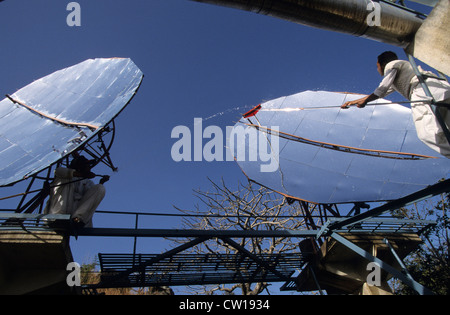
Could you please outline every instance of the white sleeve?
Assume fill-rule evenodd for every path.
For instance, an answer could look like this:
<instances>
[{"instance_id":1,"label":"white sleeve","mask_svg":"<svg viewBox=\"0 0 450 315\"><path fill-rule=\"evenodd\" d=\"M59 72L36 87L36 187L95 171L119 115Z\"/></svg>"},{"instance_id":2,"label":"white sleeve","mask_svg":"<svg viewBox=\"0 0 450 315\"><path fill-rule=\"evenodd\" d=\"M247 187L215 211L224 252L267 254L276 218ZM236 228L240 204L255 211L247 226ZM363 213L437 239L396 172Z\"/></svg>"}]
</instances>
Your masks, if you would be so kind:
<instances>
[{"instance_id":1,"label":"white sleeve","mask_svg":"<svg viewBox=\"0 0 450 315\"><path fill-rule=\"evenodd\" d=\"M397 70L395 69L390 69L385 75L383 79L377 88L373 93L374 94L380 98L382 98L390 94L395 91L392 85L397 74Z\"/></svg>"}]
</instances>

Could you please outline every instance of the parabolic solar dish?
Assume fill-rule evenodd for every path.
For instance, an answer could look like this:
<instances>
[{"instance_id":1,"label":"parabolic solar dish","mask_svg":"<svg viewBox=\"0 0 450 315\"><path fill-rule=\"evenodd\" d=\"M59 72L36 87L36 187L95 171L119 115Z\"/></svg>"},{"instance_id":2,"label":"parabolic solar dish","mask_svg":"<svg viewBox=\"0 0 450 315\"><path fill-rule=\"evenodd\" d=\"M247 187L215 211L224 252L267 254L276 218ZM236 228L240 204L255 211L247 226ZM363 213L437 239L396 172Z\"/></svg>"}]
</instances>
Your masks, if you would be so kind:
<instances>
[{"instance_id":1,"label":"parabolic solar dish","mask_svg":"<svg viewBox=\"0 0 450 315\"><path fill-rule=\"evenodd\" d=\"M84 144L117 116L129 102L135 94L140 85L144 75L140 70L130 59L122 58L101 58L87 60L76 65L60 70L33 82L13 94L8 96L0 102L0 187L19 181L44 169L71 153Z\"/></svg>"},{"instance_id":2,"label":"parabolic solar dish","mask_svg":"<svg viewBox=\"0 0 450 315\"><path fill-rule=\"evenodd\" d=\"M340 105L347 101L358 99L361 95L321 91L307 91L293 95L279 98L263 103L256 115L241 119L233 128L230 138L231 151L242 170L249 179L286 196L321 204L332 204L394 200L424 188L448 176L450 169L450 161L421 142L417 137L410 108L381 99L368 105L363 109L353 107L341 110Z\"/></svg>"}]
</instances>

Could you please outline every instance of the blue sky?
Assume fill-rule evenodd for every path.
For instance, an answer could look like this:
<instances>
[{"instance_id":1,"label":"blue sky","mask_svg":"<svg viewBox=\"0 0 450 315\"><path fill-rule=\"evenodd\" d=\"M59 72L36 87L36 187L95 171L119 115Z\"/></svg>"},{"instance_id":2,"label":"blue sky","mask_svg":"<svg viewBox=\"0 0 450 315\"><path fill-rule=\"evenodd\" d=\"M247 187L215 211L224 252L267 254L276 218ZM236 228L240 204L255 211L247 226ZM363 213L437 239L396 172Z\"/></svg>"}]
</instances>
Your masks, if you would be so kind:
<instances>
[{"instance_id":1,"label":"blue sky","mask_svg":"<svg viewBox=\"0 0 450 315\"><path fill-rule=\"evenodd\" d=\"M177 140L171 138L171 130L181 124L193 129L194 118L204 118L225 112L203 122L203 126L216 125L221 127L232 126L246 110L233 110L238 107L247 109L263 101L308 90L344 91L368 94L378 85L380 77L376 70L376 56L386 50L393 50L403 58L404 54L401 49L366 39L307 27L257 14L183 0L78 0L81 7L81 27L69 27L66 23L68 1L56 0L27 1L23 0L7 0L0 4L1 71L0 87L2 95L9 94L41 77L89 58L106 57L130 57L145 74L144 82L135 98L116 120L117 134L111 155L120 172L113 173L100 169L95 171L112 175L111 180L106 184L107 194L99 210L175 213L174 206L191 209L196 201L192 194L193 189L209 190L208 177L217 182L222 178L232 187L245 178L235 162L174 162L171 157L171 147ZM71 242L75 258L81 262L91 259L99 252L131 251L131 240L121 240L80 238ZM94 217L94 226L132 227L132 221L98 215ZM142 226L147 228L176 227L179 223L173 220L160 223L159 218ZM142 242L142 252L159 251L159 239Z\"/></svg>"}]
</instances>

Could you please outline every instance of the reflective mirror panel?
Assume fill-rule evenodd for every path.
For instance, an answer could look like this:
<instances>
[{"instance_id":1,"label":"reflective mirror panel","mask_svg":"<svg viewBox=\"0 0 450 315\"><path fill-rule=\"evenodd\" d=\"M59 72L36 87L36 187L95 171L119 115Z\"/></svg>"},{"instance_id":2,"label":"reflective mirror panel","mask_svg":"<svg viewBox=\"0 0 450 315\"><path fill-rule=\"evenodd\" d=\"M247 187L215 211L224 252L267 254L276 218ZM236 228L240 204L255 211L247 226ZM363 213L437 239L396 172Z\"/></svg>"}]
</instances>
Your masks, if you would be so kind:
<instances>
[{"instance_id":1,"label":"reflective mirror panel","mask_svg":"<svg viewBox=\"0 0 450 315\"><path fill-rule=\"evenodd\" d=\"M414 192L447 177L450 170L450 160L440 155L421 142L417 137L410 109L405 106L380 99L361 109L354 107L347 109L339 108L344 102L360 98L361 95L320 91L307 91L293 95L283 97L263 103L258 113L254 116L242 119L234 126L229 145L239 166L248 178L258 183L282 194L311 202L324 204L381 201L393 200Z\"/></svg>"},{"instance_id":2,"label":"reflective mirror panel","mask_svg":"<svg viewBox=\"0 0 450 315\"><path fill-rule=\"evenodd\" d=\"M103 59L90 59L76 65L57 71L30 84L4 99L0 103L0 186L11 184L21 180L46 168L77 149L91 138L120 113L133 97L141 83L143 74L139 69L130 59L122 58L107 58Z\"/></svg>"}]
</instances>

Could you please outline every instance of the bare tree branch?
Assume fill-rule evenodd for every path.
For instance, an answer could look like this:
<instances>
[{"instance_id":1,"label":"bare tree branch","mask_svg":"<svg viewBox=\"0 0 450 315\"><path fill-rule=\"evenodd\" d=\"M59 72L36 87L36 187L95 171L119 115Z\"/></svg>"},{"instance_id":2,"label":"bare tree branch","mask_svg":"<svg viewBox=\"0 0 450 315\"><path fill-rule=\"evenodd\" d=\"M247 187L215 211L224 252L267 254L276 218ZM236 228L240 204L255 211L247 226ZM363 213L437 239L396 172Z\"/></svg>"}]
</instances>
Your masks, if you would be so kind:
<instances>
[{"instance_id":1,"label":"bare tree branch","mask_svg":"<svg viewBox=\"0 0 450 315\"><path fill-rule=\"evenodd\" d=\"M199 199L193 210L178 210L187 215L182 221L185 228L220 230L236 229L241 230L267 230L290 229L305 229L306 226L302 207L297 203L288 204L283 196L249 182L245 185L239 183L237 189L233 190L222 180L219 184L210 180L211 186L209 191L195 190L194 195ZM291 252L298 249L297 241L290 238L242 238L238 243L249 251L254 254ZM261 282L262 283L225 285L203 288L210 294L220 291L226 294L232 294L239 288L242 294L249 295L255 295L267 290L269 283ZM237 249L218 239L213 239L198 245L190 250L197 253L238 253Z\"/></svg>"}]
</instances>

